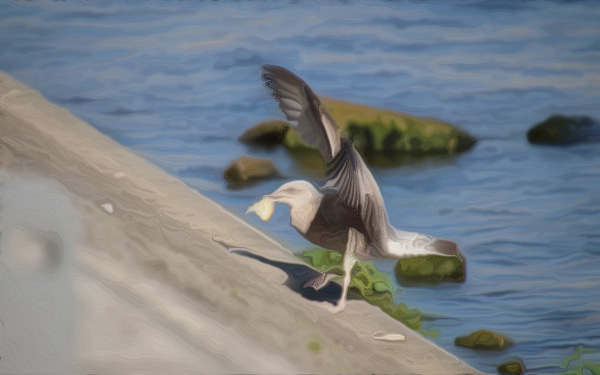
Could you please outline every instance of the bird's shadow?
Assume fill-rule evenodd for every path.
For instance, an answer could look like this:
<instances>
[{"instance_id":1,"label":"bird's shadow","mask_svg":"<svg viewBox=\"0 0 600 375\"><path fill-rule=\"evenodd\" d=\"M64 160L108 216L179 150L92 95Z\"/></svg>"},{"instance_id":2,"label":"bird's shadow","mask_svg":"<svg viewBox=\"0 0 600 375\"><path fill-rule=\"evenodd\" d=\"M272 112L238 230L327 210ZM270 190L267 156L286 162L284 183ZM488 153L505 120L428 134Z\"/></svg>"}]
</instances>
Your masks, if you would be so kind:
<instances>
[{"instance_id":1,"label":"bird's shadow","mask_svg":"<svg viewBox=\"0 0 600 375\"><path fill-rule=\"evenodd\" d=\"M274 261L246 250L240 250L231 251L233 253L250 258L280 269L287 274L288 278L284 285L296 293L307 299L315 301L326 301L336 304L340 298L342 290L341 286L335 282L331 282L317 291L311 287L304 287L305 283L310 280L319 276L319 272L307 266L276 261Z\"/></svg>"}]
</instances>

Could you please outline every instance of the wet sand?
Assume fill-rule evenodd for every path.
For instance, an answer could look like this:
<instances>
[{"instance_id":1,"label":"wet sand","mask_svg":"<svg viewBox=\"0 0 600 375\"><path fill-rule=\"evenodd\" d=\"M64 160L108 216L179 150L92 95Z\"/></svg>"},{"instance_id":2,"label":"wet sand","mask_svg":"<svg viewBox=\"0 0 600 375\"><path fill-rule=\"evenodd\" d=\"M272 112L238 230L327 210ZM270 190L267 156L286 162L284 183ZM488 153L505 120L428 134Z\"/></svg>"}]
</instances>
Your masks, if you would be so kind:
<instances>
[{"instance_id":1,"label":"wet sand","mask_svg":"<svg viewBox=\"0 0 600 375\"><path fill-rule=\"evenodd\" d=\"M102 134L89 125L8 76L0 72L0 371L37 373L62 372L132 372L257 373L373 373L470 374L479 372L362 300L350 300L345 312L332 316L323 302L311 301L290 289L284 269L291 265L311 271L285 249L243 220ZM266 261L227 252L214 238L247 248ZM373 340L373 334L403 334L407 339L401 342Z\"/></svg>"}]
</instances>

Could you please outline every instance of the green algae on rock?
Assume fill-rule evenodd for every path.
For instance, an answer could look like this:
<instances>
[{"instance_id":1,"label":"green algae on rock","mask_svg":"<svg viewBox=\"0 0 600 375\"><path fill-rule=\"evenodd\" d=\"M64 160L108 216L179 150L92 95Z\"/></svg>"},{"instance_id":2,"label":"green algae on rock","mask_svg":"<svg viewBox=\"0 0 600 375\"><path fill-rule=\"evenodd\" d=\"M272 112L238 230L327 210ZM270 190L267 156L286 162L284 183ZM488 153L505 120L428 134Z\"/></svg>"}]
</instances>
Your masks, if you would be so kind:
<instances>
[{"instance_id":1,"label":"green algae on rock","mask_svg":"<svg viewBox=\"0 0 600 375\"><path fill-rule=\"evenodd\" d=\"M392 159L402 155L424 155L443 154L448 155L464 151L472 147L477 140L465 132L445 123L433 119L421 118L393 111L366 106L328 98L322 98L323 105L346 133L349 139L355 142L358 150L369 160L374 160L384 158Z\"/></svg>"},{"instance_id":2,"label":"green algae on rock","mask_svg":"<svg viewBox=\"0 0 600 375\"><path fill-rule=\"evenodd\" d=\"M298 133L291 128L286 133L283 139L282 144L290 154L299 164L301 168L310 171L324 172L324 163L323 158L318 150L309 146L303 141Z\"/></svg>"},{"instance_id":3,"label":"green algae on rock","mask_svg":"<svg viewBox=\"0 0 600 375\"><path fill-rule=\"evenodd\" d=\"M228 187L235 188L249 182L264 179L279 177L280 173L273 162L269 159L248 157L244 156L230 163L228 167L224 170L223 175L228 184Z\"/></svg>"},{"instance_id":4,"label":"green algae on rock","mask_svg":"<svg viewBox=\"0 0 600 375\"><path fill-rule=\"evenodd\" d=\"M381 307L392 309L396 307L393 301L393 295L394 289L393 285L386 275L378 271L372 262L357 262L351 271L352 276L349 287L349 291L366 299ZM298 256L316 269L322 272L331 272L343 275L343 255L339 252L316 248L312 250L303 252L298 255Z\"/></svg>"},{"instance_id":5,"label":"green algae on rock","mask_svg":"<svg viewBox=\"0 0 600 375\"><path fill-rule=\"evenodd\" d=\"M245 131L239 138L240 141L261 146L272 146L281 144L290 126L287 122L279 120L268 120L255 125Z\"/></svg>"},{"instance_id":6,"label":"green algae on rock","mask_svg":"<svg viewBox=\"0 0 600 375\"><path fill-rule=\"evenodd\" d=\"M452 155L470 149L477 140L465 132L450 125L433 119L421 118L397 112L347 102L326 97L322 97L322 103L338 124L345 135L354 142L358 150L368 164L379 166L393 166L399 164L403 157L412 156L417 157L431 155ZM296 159L302 161L302 168L322 170L323 159L317 150L307 145L293 129L286 122L273 120L261 123L250 128L241 136L240 140L256 144L265 145L282 144Z\"/></svg>"},{"instance_id":7,"label":"green algae on rock","mask_svg":"<svg viewBox=\"0 0 600 375\"><path fill-rule=\"evenodd\" d=\"M306 338L306 339L305 343L308 350L313 353L316 354L320 353L322 349L322 342L321 337L317 334L313 334Z\"/></svg>"},{"instance_id":8,"label":"green algae on rock","mask_svg":"<svg viewBox=\"0 0 600 375\"><path fill-rule=\"evenodd\" d=\"M524 371L524 366L523 362L519 359L512 359L500 364L497 368L498 372L503 375L522 375Z\"/></svg>"},{"instance_id":9,"label":"green algae on rock","mask_svg":"<svg viewBox=\"0 0 600 375\"><path fill-rule=\"evenodd\" d=\"M414 330L419 330L428 335L435 335L435 332L428 332L421 330L422 324L422 313L417 309L410 309L403 303L395 304L393 297L395 287L386 275L376 269L373 262L357 262L351 271L352 275L351 281L349 287L350 292L364 299L368 302L379 307L386 313L407 326ZM322 272L331 272L343 274L343 255L339 252L316 248L309 251L305 251L296 255L301 259L305 261L316 269Z\"/></svg>"},{"instance_id":10,"label":"green algae on rock","mask_svg":"<svg viewBox=\"0 0 600 375\"><path fill-rule=\"evenodd\" d=\"M465 263L456 257L447 257L435 255L424 256L399 260L396 265L395 270L396 277L399 283L411 282L424 283L432 283L434 284L447 281L456 282L463 282L465 278Z\"/></svg>"},{"instance_id":11,"label":"green algae on rock","mask_svg":"<svg viewBox=\"0 0 600 375\"><path fill-rule=\"evenodd\" d=\"M544 121L537 124L528 131L527 136L530 143L537 144L543 144L564 146L572 144L594 142L600 142L600 122L585 116L571 116L553 115Z\"/></svg>"},{"instance_id":12,"label":"green algae on rock","mask_svg":"<svg viewBox=\"0 0 600 375\"><path fill-rule=\"evenodd\" d=\"M503 351L515 344L514 341L505 336L489 330L478 330L468 335L455 338L455 345L479 350L496 351Z\"/></svg>"},{"instance_id":13,"label":"green algae on rock","mask_svg":"<svg viewBox=\"0 0 600 375\"><path fill-rule=\"evenodd\" d=\"M565 374L573 375L592 374L600 374L600 363L588 361L583 359L583 357L589 354L597 353L599 351L597 349L587 348L582 345L578 345L572 354L568 356L566 360L562 363L561 367L565 369Z\"/></svg>"}]
</instances>

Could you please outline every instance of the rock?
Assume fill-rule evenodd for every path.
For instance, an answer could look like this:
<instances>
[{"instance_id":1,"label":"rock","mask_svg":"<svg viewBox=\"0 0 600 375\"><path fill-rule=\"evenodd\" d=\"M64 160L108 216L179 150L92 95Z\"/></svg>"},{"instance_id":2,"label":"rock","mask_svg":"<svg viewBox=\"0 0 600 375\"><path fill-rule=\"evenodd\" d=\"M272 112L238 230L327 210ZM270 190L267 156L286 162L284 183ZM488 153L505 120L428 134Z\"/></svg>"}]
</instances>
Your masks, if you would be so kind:
<instances>
[{"instance_id":1,"label":"rock","mask_svg":"<svg viewBox=\"0 0 600 375\"><path fill-rule=\"evenodd\" d=\"M269 159L248 157L244 156L230 163L223 173L225 179L230 185L230 187L236 187L241 184L256 180L272 178L280 176L280 173L273 162Z\"/></svg>"},{"instance_id":2,"label":"rock","mask_svg":"<svg viewBox=\"0 0 600 375\"><path fill-rule=\"evenodd\" d=\"M589 117L581 116L571 116L553 115L543 122L537 124L527 132L527 136L530 143L538 144L561 145L568 145L580 143L600 142L600 122Z\"/></svg>"},{"instance_id":3,"label":"rock","mask_svg":"<svg viewBox=\"0 0 600 375\"><path fill-rule=\"evenodd\" d=\"M416 117L405 114L323 97L321 100L324 106L340 126L345 135L354 142L357 148L368 164L379 166L396 166L407 156L450 155L462 152L469 149L476 143L476 139L465 132L445 123L436 120ZM263 145L283 144L296 160L300 161L303 168L323 170L323 160L318 151L306 144L289 124L275 120L258 124L244 133L240 140Z\"/></svg>"},{"instance_id":4,"label":"rock","mask_svg":"<svg viewBox=\"0 0 600 375\"><path fill-rule=\"evenodd\" d=\"M360 152L371 165L393 163L399 157L409 155L419 156L440 154L449 155L464 151L472 147L477 140L465 132L445 123L436 120L416 117L397 112L350 103L329 98L322 98L323 104L346 133L349 139L353 141Z\"/></svg>"},{"instance_id":5,"label":"rock","mask_svg":"<svg viewBox=\"0 0 600 375\"><path fill-rule=\"evenodd\" d=\"M428 283L439 283L444 281L459 282L463 282L465 278L465 263L458 258L454 257L445 257L436 255L432 255L399 260L396 265L395 272L398 282L402 284L407 282Z\"/></svg>"},{"instance_id":6,"label":"rock","mask_svg":"<svg viewBox=\"0 0 600 375\"><path fill-rule=\"evenodd\" d=\"M318 150L307 145L293 128L289 128L291 129L286 133L282 144L299 164L301 168L310 171L324 172L324 163L323 158Z\"/></svg>"},{"instance_id":7,"label":"rock","mask_svg":"<svg viewBox=\"0 0 600 375\"><path fill-rule=\"evenodd\" d=\"M498 372L503 375L519 375L523 374L524 370L524 366L523 362L519 359L512 359L505 362L498 366Z\"/></svg>"},{"instance_id":8,"label":"rock","mask_svg":"<svg viewBox=\"0 0 600 375\"><path fill-rule=\"evenodd\" d=\"M279 120L271 120L269 121L262 122L246 130L239 138L240 141L263 146L271 146L278 145L282 143L287 132L290 127L289 123Z\"/></svg>"},{"instance_id":9,"label":"rock","mask_svg":"<svg viewBox=\"0 0 600 375\"><path fill-rule=\"evenodd\" d=\"M503 335L487 330L478 330L466 336L459 337L455 339L455 345L480 350L499 351L503 351L515 343L509 338Z\"/></svg>"}]
</instances>

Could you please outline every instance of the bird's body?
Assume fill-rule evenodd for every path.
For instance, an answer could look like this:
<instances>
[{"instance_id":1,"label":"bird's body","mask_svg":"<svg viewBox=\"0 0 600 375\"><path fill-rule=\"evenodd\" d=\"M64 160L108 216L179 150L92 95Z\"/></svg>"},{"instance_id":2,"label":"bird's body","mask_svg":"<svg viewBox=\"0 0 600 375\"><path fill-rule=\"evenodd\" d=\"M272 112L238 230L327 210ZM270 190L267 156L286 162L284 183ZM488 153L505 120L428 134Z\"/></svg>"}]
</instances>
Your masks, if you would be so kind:
<instances>
[{"instance_id":1,"label":"bird's body","mask_svg":"<svg viewBox=\"0 0 600 375\"><path fill-rule=\"evenodd\" d=\"M344 309L347 288L350 280L350 271L357 257L362 259L373 258L392 258L397 259L434 254L460 257L460 252L454 242L421 233L401 231L389 225L382 196L375 179L350 141L339 134L339 127L323 107L318 98L305 82L285 68L266 64L262 77L289 121L297 123L295 127L305 142L319 149L325 161L329 177L322 187L318 187L306 181L298 180L286 183L250 207L247 212L255 212L263 221L268 221L274 212L274 203L284 203L290 206L291 223L301 235L318 246L343 253L345 276L343 294L337 310ZM324 276L308 284L317 289L330 279Z\"/></svg>"}]
</instances>

